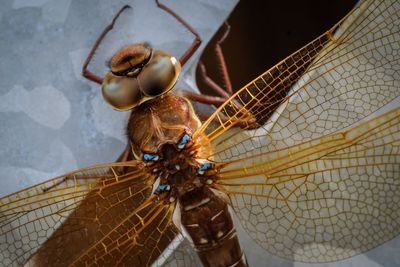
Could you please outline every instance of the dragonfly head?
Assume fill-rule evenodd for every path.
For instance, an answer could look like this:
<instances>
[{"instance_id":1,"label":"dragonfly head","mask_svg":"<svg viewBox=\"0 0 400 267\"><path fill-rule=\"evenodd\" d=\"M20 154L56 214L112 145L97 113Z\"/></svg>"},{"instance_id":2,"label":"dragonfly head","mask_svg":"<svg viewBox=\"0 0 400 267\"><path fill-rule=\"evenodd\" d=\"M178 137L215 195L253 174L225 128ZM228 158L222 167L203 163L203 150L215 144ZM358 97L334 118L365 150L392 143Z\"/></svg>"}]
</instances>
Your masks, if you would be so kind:
<instances>
[{"instance_id":1,"label":"dragonfly head","mask_svg":"<svg viewBox=\"0 0 400 267\"><path fill-rule=\"evenodd\" d=\"M166 93L172 89L177 80L181 70L181 66L178 60L168 53L158 50L153 50L149 44L145 43L137 43L139 44L128 45L117 51L111 60L110 65L111 70L106 75L102 85L102 92L105 100L114 108L121 111L129 110L148 100L152 99Z\"/></svg>"}]
</instances>

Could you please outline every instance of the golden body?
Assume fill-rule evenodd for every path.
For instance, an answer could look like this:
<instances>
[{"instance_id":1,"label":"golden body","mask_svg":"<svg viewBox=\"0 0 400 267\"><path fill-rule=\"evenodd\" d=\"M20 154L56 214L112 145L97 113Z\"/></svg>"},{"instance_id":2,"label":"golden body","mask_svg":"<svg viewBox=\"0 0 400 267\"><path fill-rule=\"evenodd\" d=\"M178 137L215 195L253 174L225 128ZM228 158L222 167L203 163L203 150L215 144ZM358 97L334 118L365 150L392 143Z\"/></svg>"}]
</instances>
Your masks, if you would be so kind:
<instances>
[{"instance_id":1,"label":"golden body","mask_svg":"<svg viewBox=\"0 0 400 267\"><path fill-rule=\"evenodd\" d=\"M400 144L400 108L389 106L399 99L400 34L398 28L400 5L392 0L365 0L338 24L315 40L258 77L228 99L207 121L200 125L190 105L185 99L168 92L179 67L173 59L165 54L151 51L143 44L137 50L125 48L116 60L102 87L109 101L121 109L133 107L128 129L129 145L126 155L133 160L88 167L52 179L0 199L1 221L0 238L5 243L0 248L2 262L17 265L33 263L37 266L148 266L160 260L179 260L178 253L163 254L181 233L191 241L205 266L238 266L245 265L223 194L227 196L244 228L253 240L272 254L295 261L310 262L330 262L344 259L369 250L397 236L400 232L399 212ZM241 120L247 122L248 115L254 117L262 129L236 127ZM171 72L164 77L160 71L156 84L149 73L156 70L158 64ZM184 258L184 267L194 262Z\"/></svg>"},{"instance_id":2,"label":"golden body","mask_svg":"<svg viewBox=\"0 0 400 267\"><path fill-rule=\"evenodd\" d=\"M247 266L243 253L241 249L226 201L226 197L210 188L211 183L217 179L216 170L205 174L198 172L201 163L197 157L197 152L200 145L194 140L189 140L184 148L180 149L176 146L185 134L191 136L201 125L189 101L173 93L169 92L133 109L128 122L127 133L132 148L130 158L142 159L144 154L149 153L160 156L157 161L144 163L147 172L156 174L145 182L149 184L155 184L151 190L145 190L139 198L123 205L119 205L107 211L101 216L95 216L99 212L96 208L110 206L110 199L102 197L103 193L110 196L130 185L126 182L105 191L100 194L91 192L44 244L30 261L35 266L81 266L76 257L83 251L89 251L92 245L99 242L104 235L104 231L117 227L116 220L112 223L109 219L135 210L140 203L153 192L159 190L156 184L168 185L170 190L155 192L162 198L167 195L170 202L177 202L174 209L177 217L174 222L176 226L191 242L196 249L201 260L205 266ZM138 263L138 258L129 257L120 262L121 256L117 254L103 263L107 266L131 266ZM128 167L119 170L122 176L136 170ZM79 220L80 217L88 217L91 213L95 220ZM131 190L136 192L143 189L139 187L132 186Z\"/></svg>"}]
</instances>

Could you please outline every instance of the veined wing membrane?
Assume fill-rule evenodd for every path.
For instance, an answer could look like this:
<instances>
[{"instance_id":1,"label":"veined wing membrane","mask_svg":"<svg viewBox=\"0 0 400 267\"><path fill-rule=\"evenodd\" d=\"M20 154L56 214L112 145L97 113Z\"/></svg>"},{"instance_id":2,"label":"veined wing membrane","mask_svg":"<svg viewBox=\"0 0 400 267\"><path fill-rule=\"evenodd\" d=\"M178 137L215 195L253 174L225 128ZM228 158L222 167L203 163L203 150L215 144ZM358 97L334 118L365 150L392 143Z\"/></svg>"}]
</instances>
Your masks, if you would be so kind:
<instances>
[{"instance_id":1,"label":"veined wing membrane","mask_svg":"<svg viewBox=\"0 0 400 267\"><path fill-rule=\"evenodd\" d=\"M326 46L316 55L315 41L286 59L237 92L233 97L217 110L195 135L200 138L202 143L209 144L214 152L206 151L203 156L219 162L229 161L289 146L343 129L377 110L399 96L400 64L400 5L399 1L383 0L368 0L361 3L343 20L329 31L316 40ZM254 130L248 130L233 126L241 122L251 122L254 117L260 126ZM298 77L298 71L303 74L301 78ZM305 72L300 71L306 66ZM220 121L215 126L214 121ZM290 81L298 81L294 84Z\"/></svg>"},{"instance_id":2,"label":"veined wing membrane","mask_svg":"<svg viewBox=\"0 0 400 267\"><path fill-rule=\"evenodd\" d=\"M375 247L399 234L400 228L400 107L380 116L348 129L286 148L224 164L220 172L220 179L215 186L229 195L233 206L248 233L263 247L274 254L297 261L314 262L334 261L349 257Z\"/></svg>"},{"instance_id":3,"label":"veined wing membrane","mask_svg":"<svg viewBox=\"0 0 400 267\"><path fill-rule=\"evenodd\" d=\"M339 260L372 248L399 234L399 141L399 130L393 121L398 121L398 109L360 126L360 122L369 115L380 111L385 105L394 103L400 96L400 2L387 0L368 0L362 2L350 14L323 37L328 39L323 49L315 56L306 49L295 53L236 93L226 104L219 108L195 135L211 149L202 151L201 156L214 161L221 166L221 179L215 186L229 194L233 205L246 229L254 239L266 249L280 256L301 261L318 262ZM307 60L311 60L301 78L297 77L296 72ZM290 73L294 73L295 85L290 85ZM248 123L249 128L232 127L239 124ZM280 64L288 66L279 71ZM254 120L258 123L258 128L254 129ZM288 65L295 56L297 61ZM366 126L370 131L363 131Z\"/></svg>"},{"instance_id":4,"label":"veined wing membrane","mask_svg":"<svg viewBox=\"0 0 400 267\"><path fill-rule=\"evenodd\" d=\"M175 238L170 244L167 249L165 249L163 253L156 262L152 263L152 267L161 267L159 266L168 267L194 267L201 266L201 262L198 256L193 247L187 239L180 234L175 237Z\"/></svg>"},{"instance_id":5,"label":"veined wing membrane","mask_svg":"<svg viewBox=\"0 0 400 267\"><path fill-rule=\"evenodd\" d=\"M153 195L144 202L136 209L131 211L131 214L115 227L110 232L84 252L70 266L149 266L159 256L178 233L178 231L172 221L172 215L175 205L164 199L159 199L158 196Z\"/></svg>"},{"instance_id":6,"label":"veined wing membrane","mask_svg":"<svg viewBox=\"0 0 400 267\"><path fill-rule=\"evenodd\" d=\"M47 266L65 266L85 249L105 235L124 219L151 194L154 177L146 172L141 162L136 161L106 164L82 169L50 180L10 195L0 199L0 235L1 245L0 254L1 262L7 265L18 266L23 264L36 252L35 260Z\"/></svg>"}]
</instances>

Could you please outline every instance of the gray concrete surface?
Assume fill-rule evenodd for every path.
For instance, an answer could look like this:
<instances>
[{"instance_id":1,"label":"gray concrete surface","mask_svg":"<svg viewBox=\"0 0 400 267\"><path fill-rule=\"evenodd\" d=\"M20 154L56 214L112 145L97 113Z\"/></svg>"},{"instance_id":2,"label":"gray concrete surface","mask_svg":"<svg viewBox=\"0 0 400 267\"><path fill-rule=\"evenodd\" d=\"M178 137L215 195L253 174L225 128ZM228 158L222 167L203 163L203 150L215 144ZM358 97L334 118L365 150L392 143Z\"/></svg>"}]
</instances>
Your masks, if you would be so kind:
<instances>
[{"instance_id":1,"label":"gray concrete surface","mask_svg":"<svg viewBox=\"0 0 400 267\"><path fill-rule=\"evenodd\" d=\"M95 39L114 14L126 1L29 0L2 1L0 12L0 163L0 197L43 180L84 166L114 161L125 146L124 129L128 113L121 113L113 110L104 103L99 92L99 86L82 78L80 74L82 63ZM124 44L148 40L155 48L169 51L176 55L181 55L193 40L193 36L184 29L172 18L156 7L153 1L130 1L133 8L124 14L97 54L91 68L100 74L105 73L106 67L105 63L116 50ZM199 31L204 41L204 46L235 5L236 0L215 1L211 0L185 1L164 0L164 2L184 18ZM400 239L397 238L367 253L339 262L311 265L316 267L351 266L377 267L382 266L400 266L400 258L399 253ZM309 264L296 263L280 259L266 252L253 242L238 225L242 245L245 250L250 266L309 266ZM196 90L191 69L199 55L200 49L185 68L179 86Z\"/></svg>"}]
</instances>

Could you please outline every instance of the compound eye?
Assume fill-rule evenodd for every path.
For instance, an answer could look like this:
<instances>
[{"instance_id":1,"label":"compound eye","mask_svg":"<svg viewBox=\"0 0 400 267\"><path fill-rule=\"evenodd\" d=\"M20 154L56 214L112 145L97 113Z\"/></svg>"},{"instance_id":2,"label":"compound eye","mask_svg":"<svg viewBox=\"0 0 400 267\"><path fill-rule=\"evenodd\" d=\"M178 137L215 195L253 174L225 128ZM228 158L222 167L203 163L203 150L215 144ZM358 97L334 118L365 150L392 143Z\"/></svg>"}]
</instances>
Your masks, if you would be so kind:
<instances>
[{"instance_id":1,"label":"compound eye","mask_svg":"<svg viewBox=\"0 0 400 267\"><path fill-rule=\"evenodd\" d=\"M145 153L143 155L143 160L146 161L156 161L160 158L159 157L157 154Z\"/></svg>"},{"instance_id":2,"label":"compound eye","mask_svg":"<svg viewBox=\"0 0 400 267\"><path fill-rule=\"evenodd\" d=\"M138 87L137 79L128 79L130 78L116 76L111 73L108 73L105 78L102 85L102 93L105 100L108 103L115 109L121 111L129 110L138 105L141 99L142 99L142 95Z\"/></svg>"},{"instance_id":3,"label":"compound eye","mask_svg":"<svg viewBox=\"0 0 400 267\"><path fill-rule=\"evenodd\" d=\"M174 57L164 52L160 51L154 51L151 59L144 67L140 73L137 77L139 84L140 88L144 95L151 97L154 97L165 93L172 89L176 82L181 71L181 67L179 61Z\"/></svg>"},{"instance_id":4,"label":"compound eye","mask_svg":"<svg viewBox=\"0 0 400 267\"><path fill-rule=\"evenodd\" d=\"M184 134L180 141L177 144L177 148L180 150L184 148L189 140L190 140L190 136L188 134Z\"/></svg>"}]
</instances>

